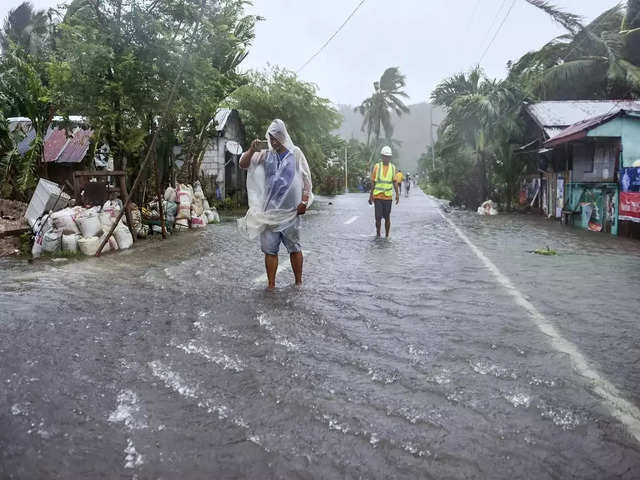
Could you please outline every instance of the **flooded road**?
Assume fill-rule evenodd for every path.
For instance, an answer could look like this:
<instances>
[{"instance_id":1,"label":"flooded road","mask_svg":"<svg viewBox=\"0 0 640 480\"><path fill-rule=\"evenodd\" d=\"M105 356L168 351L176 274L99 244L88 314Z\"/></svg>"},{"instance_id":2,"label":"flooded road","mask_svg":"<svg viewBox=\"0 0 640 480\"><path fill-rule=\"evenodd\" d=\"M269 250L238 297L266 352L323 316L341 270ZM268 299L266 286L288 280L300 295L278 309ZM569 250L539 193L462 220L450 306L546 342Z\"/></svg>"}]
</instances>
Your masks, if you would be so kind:
<instances>
[{"instance_id":1,"label":"flooded road","mask_svg":"<svg viewBox=\"0 0 640 480\"><path fill-rule=\"evenodd\" d=\"M266 292L262 257L257 244L241 240L232 222L176 237L162 243L146 242L129 251L81 261L27 264L5 261L0 266L0 478L347 478L640 479L640 400L639 243L567 228L534 216L479 217L470 213L448 212L417 190L392 211L392 239L374 239L373 210L358 193L319 201L304 221L305 286L295 289L287 258L282 254L277 291ZM553 257L531 255L529 251L548 246L560 253Z\"/></svg>"}]
</instances>

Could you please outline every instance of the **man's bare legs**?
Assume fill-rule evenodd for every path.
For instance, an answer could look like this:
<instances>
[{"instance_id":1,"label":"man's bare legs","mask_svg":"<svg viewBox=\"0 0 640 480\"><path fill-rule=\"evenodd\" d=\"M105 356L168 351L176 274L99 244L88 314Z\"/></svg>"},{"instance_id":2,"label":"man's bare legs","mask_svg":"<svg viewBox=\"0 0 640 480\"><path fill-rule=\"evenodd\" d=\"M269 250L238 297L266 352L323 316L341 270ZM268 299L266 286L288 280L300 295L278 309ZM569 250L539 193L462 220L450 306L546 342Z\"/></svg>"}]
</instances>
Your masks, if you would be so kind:
<instances>
[{"instance_id":1,"label":"man's bare legs","mask_svg":"<svg viewBox=\"0 0 640 480\"><path fill-rule=\"evenodd\" d=\"M265 265L267 276L268 284L268 288L271 289L275 288L275 282L276 274L278 266L278 255L271 255L265 254Z\"/></svg>"},{"instance_id":2,"label":"man's bare legs","mask_svg":"<svg viewBox=\"0 0 640 480\"><path fill-rule=\"evenodd\" d=\"M290 254L290 259L292 268L294 273L295 281L295 285L302 285L303 259L303 252L295 252Z\"/></svg>"},{"instance_id":3,"label":"man's bare legs","mask_svg":"<svg viewBox=\"0 0 640 480\"><path fill-rule=\"evenodd\" d=\"M376 236L379 237L381 236L381 219L376 219Z\"/></svg>"},{"instance_id":4,"label":"man's bare legs","mask_svg":"<svg viewBox=\"0 0 640 480\"><path fill-rule=\"evenodd\" d=\"M391 223L390 216L386 217L385 218L385 229L387 239L390 235L390 233ZM378 237L379 235L379 231L380 229L378 227Z\"/></svg>"}]
</instances>

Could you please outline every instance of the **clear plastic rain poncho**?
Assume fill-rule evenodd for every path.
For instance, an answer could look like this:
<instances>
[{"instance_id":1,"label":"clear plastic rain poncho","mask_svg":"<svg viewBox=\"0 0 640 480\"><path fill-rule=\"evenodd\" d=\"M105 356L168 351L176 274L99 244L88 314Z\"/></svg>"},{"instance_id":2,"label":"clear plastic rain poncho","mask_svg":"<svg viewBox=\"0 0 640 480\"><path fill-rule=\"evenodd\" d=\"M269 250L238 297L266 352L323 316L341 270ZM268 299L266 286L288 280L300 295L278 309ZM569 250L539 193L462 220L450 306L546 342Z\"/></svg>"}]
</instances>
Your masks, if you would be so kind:
<instances>
[{"instance_id":1,"label":"clear plastic rain poncho","mask_svg":"<svg viewBox=\"0 0 640 480\"><path fill-rule=\"evenodd\" d=\"M269 146L268 150L256 153L252 157L247 175L247 185L249 209L245 217L237 221L239 230L246 238L255 239L267 227L273 231L283 231L298 223L297 207L302 200L303 195L308 195L307 207L313 202L311 174L308 163L302 151L294 145L282 120L276 119L270 124L265 136ZM270 135L277 139L287 150L283 158L278 154L271 144Z\"/></svg>"}]
</instances>

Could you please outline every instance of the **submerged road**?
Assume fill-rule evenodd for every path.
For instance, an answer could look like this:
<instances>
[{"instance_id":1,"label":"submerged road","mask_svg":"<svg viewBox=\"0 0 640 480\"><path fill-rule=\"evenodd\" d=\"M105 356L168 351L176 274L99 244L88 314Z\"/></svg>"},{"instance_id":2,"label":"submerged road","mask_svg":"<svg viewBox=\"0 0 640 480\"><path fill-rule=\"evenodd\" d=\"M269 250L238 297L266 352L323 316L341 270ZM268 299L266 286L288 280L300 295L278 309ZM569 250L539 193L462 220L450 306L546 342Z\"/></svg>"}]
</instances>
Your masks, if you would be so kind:
<instances>
[{"instance_id":1,"label":"submerged road","mask_svg":"<svg viewBox=\"0 0 640 480\"><path fill-rule=\"evenodd\" d=\"M266 291L262 256L256 243L242 241L231 222L157 242L141 242L135 249L94 259L58 263L2 261L0 272L0 478L55 478L222 479L227 478L640 479L640 323L639 319L640 243L567 228L541 218L518 215L487 217L441 209L438 203L416 190L392 211L392 239L374 239L373 211L362 194L320 199L304 220L305 286L295 289L288 259L283 253L275 291ZM559 253L553 258L527 252L548 246Z\"/></svg>"}]
</instances>

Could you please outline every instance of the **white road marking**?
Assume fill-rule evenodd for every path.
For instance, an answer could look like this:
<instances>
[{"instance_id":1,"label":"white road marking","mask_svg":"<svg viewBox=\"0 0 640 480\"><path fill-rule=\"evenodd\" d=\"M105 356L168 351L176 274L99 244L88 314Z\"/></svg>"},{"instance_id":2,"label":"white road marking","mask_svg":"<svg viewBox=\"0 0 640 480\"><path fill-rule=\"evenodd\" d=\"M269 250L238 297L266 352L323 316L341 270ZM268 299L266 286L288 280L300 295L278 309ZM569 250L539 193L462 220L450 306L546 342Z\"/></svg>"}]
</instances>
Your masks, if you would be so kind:
<instances>
[{"instance_id":1,"label":"white road marking","mask_svg":"<svg viewBox=\"0 0 640 480\"><path fill-rule=\"evenodd\" d=\"M343 223L346 225L348 225L356 221L359 217L360 216L354 216L348 220Z\"/></svg>"},{"instance_id":2,"label":"white road marking","mask_svg":"<svg viewBox=\"0 0 640 480\"><path fill-rule=\"evenodd\" d=\"M541 332L550 337L552 347L558 351L566 354L571 358L578 373L590 380L592 388L603 400L610 413L627 427L628 431L640 442L640 409L635 405L622 397L617 388L590 366L586 358L574 344L564 338L556 328L537 310L499 269L470 240L456 225L439 210L439 214L445 219L458 235L470 248L497 280L522 308L527 311L532 320Z\"/></svg>"}]
</instances>

